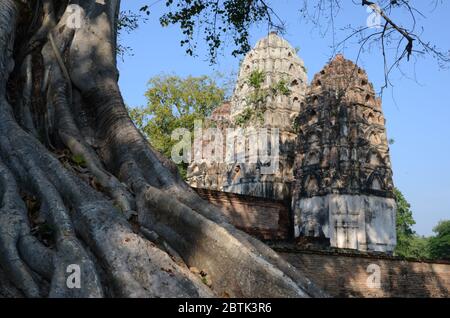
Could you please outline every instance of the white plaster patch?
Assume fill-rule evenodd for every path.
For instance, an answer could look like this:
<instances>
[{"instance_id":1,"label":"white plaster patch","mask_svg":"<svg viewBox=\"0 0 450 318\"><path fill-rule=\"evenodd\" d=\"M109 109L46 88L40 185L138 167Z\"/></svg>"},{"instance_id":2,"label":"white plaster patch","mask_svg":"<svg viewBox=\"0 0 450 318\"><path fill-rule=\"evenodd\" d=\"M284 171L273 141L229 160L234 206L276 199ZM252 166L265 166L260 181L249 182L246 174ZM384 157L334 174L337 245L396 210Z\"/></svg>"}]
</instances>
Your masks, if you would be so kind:
<instances>
[{"instance_id":1,"label":"white plaster patch","mask_svg":"<svg viewBox=\"0 0 450 318\"><path fill-rule=\"evenodd\" d=\"M301 199L294 205L295 221L295 231L296 237L303 236L309 236L316 237L323 236L330 239L330 245L333 247L384 252L391 252L395 248L396 242L396 228L395 224L396 208L395 199L363 195L337 195L333 194L325 196Z\"/></svg>"}]
</instances>

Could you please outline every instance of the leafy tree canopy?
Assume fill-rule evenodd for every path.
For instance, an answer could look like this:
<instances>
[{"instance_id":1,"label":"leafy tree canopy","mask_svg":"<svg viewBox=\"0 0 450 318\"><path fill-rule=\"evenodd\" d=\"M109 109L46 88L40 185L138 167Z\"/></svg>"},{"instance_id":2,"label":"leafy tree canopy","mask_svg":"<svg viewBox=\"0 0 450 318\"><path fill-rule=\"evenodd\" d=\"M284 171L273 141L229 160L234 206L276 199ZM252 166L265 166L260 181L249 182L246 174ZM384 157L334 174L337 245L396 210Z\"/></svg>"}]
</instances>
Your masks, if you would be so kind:
<instances>
[{"instance_id":1,"label":"leafy tree canopy","mask_svg":"<svg viewBox=\"0 0 450 318\"><path fill-rule=\"evenodd\" d=\"M401 192L397 189L394 190L395 197L397 204L396 226L397 240L397 246L395 252L398 255L407 257L410 256L411 242L415 234L412 227L415 223L411 209L410 205L405 198Z\"/></svg>"},{"instance_id":2,"label":"leafy tree canopy","mask_svg":"<svg viewBox=\"0 0 450 318\"><path fill-rule=\"evenodd\" d=\"M397 246L395 252L396 255L409 258L424 259L450 259L450 221L441 221L432 231L437 235L429 237L418 236L412 228L415 223L410 205L401 192L397 189L395 189L395 194L397 205L397 222L396 226L397 234Z\"/></svg>"},{"instance_id":3,"label":"leafy tree canopy","mask_svg":"<svg viewBox=\"0 0 450 318\"><path fill-rule=\"evenodd\" d=\"M149 83L149 87L145 95L148 99L148 103L146 107L136 108L131 108L130 113L131 117L141 131L145 134L152 145L163 154L170 158L173 145L178 141L171 141L171 135L174 130L178 128L185 128L192 132L194 128L194 121L198 119L202 120L210 115L214 109L222 104L225 98L225 90L218 85L211 77L205 76L196 77L190 76L184 78L174 75L159 75L150 79ZM185 175L186 166L184 164L179 166L182 176Z\"/></svg>"},{"instance_id":4,"label":"leafy tree canopy","mask_svg":"<svg viewBox=\"0 0 450 318\"><path fill-rule=\"evenodd\" d=\"M441 221L433 230L436 235L429 239L429 248L431 257L435 259L441 259L450 260L450 219L445 221Z\"/></svg>"}]
</instances>

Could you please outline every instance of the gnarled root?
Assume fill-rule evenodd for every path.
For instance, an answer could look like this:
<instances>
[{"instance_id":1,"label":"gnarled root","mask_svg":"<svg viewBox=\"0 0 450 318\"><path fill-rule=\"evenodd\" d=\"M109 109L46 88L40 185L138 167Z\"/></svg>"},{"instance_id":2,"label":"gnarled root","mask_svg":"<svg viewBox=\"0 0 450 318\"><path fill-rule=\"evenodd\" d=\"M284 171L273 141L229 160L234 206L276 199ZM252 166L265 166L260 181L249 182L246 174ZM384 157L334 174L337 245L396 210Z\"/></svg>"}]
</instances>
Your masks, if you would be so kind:
<instances>
[{"instance_id":1,"label":"gnarled root","mask_svg":"<svg viewBox=\"0 0 450 318\"><path fill-rule=\"evenodd\" d=\"M23 71L25 82L13 80L23 90L20 99L9 98L6 85L12 71L14 31L18 14L17 1L5 0L0 2L0 110L0 265L25 296L78 297L120 296L125 297L208 297L212 296L255 297L292 297L325 296L300 272L296 270L261 242L234 228L218 209L202 200L180 179L171 163L151 148L129 118L117 84L117 70L115 64L115 27L119 2L112 0L96 6L93 1L81 1L79 5L86 22L74 31L66 27L65 20L71 12L67 10L61 14L51 9L52 4L63 9L65 4L45 0L42 24L31 39L32 53L23 44L17 58L24 66L15 68ZM31 231L26 206L19 193L34 196L40 204L39 216L52 228L53 244L47 244ZM53 143L59 150L68 149L75 155L83 159L91 175L101 186L101 192L82 179L70 165L63 165L49 149ZM47 111L46 120L36 120L35 104L36 94L45 91L47 98L40 106ZM188 266L197 268L208 274L207 282L188 270ZM81 126L78 114L82 109L89 121ZM35 39L48 40L37 52L34 43ZM138 220L128 217L131 210L137 210ZM30 78L43 78L43 83L31 83ZM42 61L36 66L29 64L35 60ZM86 129L94 133L86 137ZM39 139L45 140L47 148ZM36 67L41 77L35 74Z\"/></svg>"},{"instance_id":2,"label":"gnarled root","mask_svg":"<svg viewBox=\"0 0 450 318\"><path fill-rule=\"evenodd\" d=\"M44 264L48 259L39 260L40 255L35 253L44 252L43 257L46 253L48 258L51 254L30 235L30 230L27 218L26 207L19 194L15 180L7 167L0 160L0 189L1 193L0 224L0 264L7 273L12 282L28 297L40 297L40 292L39 288L34 280L30 266L34 266L35 270L40 272L45 275L49 275L52 268L51 264ZM21 256L22 253L29 262L28 266Z\"/></svg>"},{"instance_id":3,"label":"gnarled root","mask_svg":"<svg viewBox=\"0 0 450 318\"><path fill-rule=\"evenodd\" d=\"M108 122L103 131L107 137L103 151L104 159L111 158L111 167L118 169L120 178L130 186L137 195L137 206L140 224L159 234L181 256L188 265L204 269L212 279L214 289L219 295L240 296L280 296L301 297L310 296L323 297L327 296L318 289L306 278L264 244L233 227L218 209L205 202L175 176L170 173L124 114L125 110L117 90L112 85L103 91L104 86L99 85L95 94L91 92L85 96L86 100L102 110L102 121L108 118ZM115 122L122 122L118 129ZM108 125L117 128L109 130Z\"/></svg>"},{"instance_id":4,"label":"gnarled root","mask_svg":"<svg viewBox=\"0 0 450 318\"><path fill-rule=\"evenodd\" d=\"M75 234L76 232L92 250L98 261L106 272L115 295L129 297L206 297L212 295L211 291L196 277L185 268L178 265L165 253L157 248L144 238L133 231L123 214L113 206L109 200L91 188L62 167L61 163L44 149L35 139L25 133L10 120L6 120L7 114L3 113L1 119L10 123L9 127L3 124L4 129L15 132L12 141L1 137L0 148L4 154L15 154L15 158L7 157L7 161L12 163L11 168L22 184L27 184L27 188L43 202L45 218L55 229L56 250L53 263L54 271L52 277L50 296L59 297L103 297L103 289L93 261ZM81 288L68 288L67 283L67 269L72 263L80 267ZM26 295L37 296L37 292L30 290ZM21 285L32 286L29 279ZM16 264L12 264L12 268L21 269ZM6 130L0 129L0 133L4 134Z\"/></svg>"},{"instance_id":5,"label":"gnarled root","mask_svg":"<svg viewBox=\"0 0 450 318\"><path fill-rule=\"evenodd\" d=\"M139 211L147 211L147 213L141 213L141 224L150 227L163 236L184 258L188 264L204 269L212 278L214 290L219 294L237 297L308 297L307 293L298 285L281 271L252 250L248 248L238 240L224 227L204 217L176 199L149 185L138 199Z\"/></svg>"},{"instance_id":6,"label":"gnarled root","mask_svg":"<svg viewBox=\"0 0 450 318\"><path fill-rule=\"evenodd\" d=\"M110 296L145 297L206 297L214 295L201 281L184 267L177 264L166 254L133 230L125 217L108 198L95 190L67 169L34 137L23 130L13 116L13 108L6 99L6 81L12 68L12 48L14 32L10 28L14 28L17 15L16 2L3 0L0 4L0 19L8 24L0 26L0 105L0 186L1 194L0 227L0 264L11 280L26 296L37 297L45 295L39 285L40 281L47 280L50 286L49 297L103 297L106 290ZM69 110L71 105L68 83L61 77L61 57L56 53L59 66L50 59L43 59L51 70L48 95L56 112L57 126L62 141L75 154L83 156L92 173L115 200L127 211L132 207L128 200L131 195L115 177L102 168L101 162L82 137ZM53 230L54 248L50 250L37 241L30 233L26 208L19 191L29 193L38 198L41 205L40 212L41 216ZM64 46L70 37L70 32L62 32L58 43ZM69 275L72 268L77 276L71 285ZM24 107L16 107L19 118L25 114ZM43 56L49 58L48 46L44 46ZM28 80L24 92L29 93ZM99 270L103 273L105 277L100 277ZM21 121L25 128L30 126Z\"/></svg>"}]
</instances>

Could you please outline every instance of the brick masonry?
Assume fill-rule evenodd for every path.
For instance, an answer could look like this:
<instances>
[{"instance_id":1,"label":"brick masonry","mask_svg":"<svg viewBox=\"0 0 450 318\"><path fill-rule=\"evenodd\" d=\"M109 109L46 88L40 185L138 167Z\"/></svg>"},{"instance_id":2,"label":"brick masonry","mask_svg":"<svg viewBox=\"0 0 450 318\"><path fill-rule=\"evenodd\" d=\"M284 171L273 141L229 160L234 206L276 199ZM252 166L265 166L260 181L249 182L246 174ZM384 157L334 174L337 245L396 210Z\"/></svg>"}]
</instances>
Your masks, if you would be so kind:
<instances>
[{"instance_id":1,"label":"brick masonry","mask_svg":"<svg viewBox=\"0 0 450 318\"><path fill-rule=\"evenodd\" d=\"M221 208L222 212L230 218L231 223L240 229L262 240L287 240L290 235L290 228L289 209L287 204L282 201L271 200L258 197L254 197L204 189L193 188L202 198Z\"/></svg>"},{"instance_id":2,"label":"brick masonry","mask_svg":"<svg viewBox=\"0 0 450 318\"><path fill-rule=\"evenodd\" d=\"M437 297L450 297L450 262L437 263L410 261L392 257L385 257L374 255L365 255L312 251L288 250L278 250L285 259L308 276L317 285L333 297L384 297L405 298L416 297L420 298ZM373 272L379 268L379 285L375 284L377 277Z\"/></svg>"},{"instance_id":3,"label":"brick masonry","mask_svg":"<svg viewBox=\"0 0 450 318\"><path fill-rule=\"evenodd\" d=\"M289 231L291 220L288 206L285 202L202 189L195 189L202 198L218 206L235 226L260 239L265 240L289 262L312 280L317 285L333 297L442 297L450 297L450 262L422 262L407 260L378 253L361 252L344 249L331 249L326 247L322 250L308 249L302 249L288 239L293 236ZM379 288L374 284L368 284L368 280L376 278L372 271L379 268ZM309 246L306 242L303 246ZM314 249L314 244L310 245Z\"/></svg>"}]
</instances>

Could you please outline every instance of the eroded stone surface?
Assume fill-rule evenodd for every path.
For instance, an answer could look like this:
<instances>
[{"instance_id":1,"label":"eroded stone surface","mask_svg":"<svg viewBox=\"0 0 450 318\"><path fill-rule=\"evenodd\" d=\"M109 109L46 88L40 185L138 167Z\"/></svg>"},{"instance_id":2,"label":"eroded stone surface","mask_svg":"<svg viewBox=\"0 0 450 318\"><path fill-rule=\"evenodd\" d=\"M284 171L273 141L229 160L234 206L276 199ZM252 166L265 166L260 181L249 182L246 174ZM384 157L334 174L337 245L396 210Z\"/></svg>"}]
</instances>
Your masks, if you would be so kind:
<instances>
[{"instance_id":1,"label":"eroded stone surface","mask_svg":"<svg viewBox=\"0 0 450 318\"><path fill-rule=\"evenodd\" d=\"M208 156L204 154L205 161L201 163L192 163L188 170L188 182L191 186L234 193L274 199L291 199L291 188L294 178L293 170L296 135L293 128L293 122L297 116L306 93L307 79L304 65L294 49L290 44L275 33L271 33L258 42L253 50L248 53L242 63L233 96L230 103L225 104L214 112L210 118L221 131L224 136L229 135L227 128L243 129L237 136L244 138L235 141L238 156L245 151L245 160L226 163L216 163L208 162ZM256 154L251 152L250 147L255 144L254 138L259 136L258 128L267 128L268 137L262 140L267 140L278 131L279 156L276 160L278 167L272 172L267 173L266 168L272 166L273 162L266 161ZM258 85L252 84L250 78L257 73L261 74L262 80ZM245 113L250 114L252 118L244 119ZM277 91L281 85L284 90ZM270 145L275 145L273 140ZM243 145L240 149L238 144Z\"/></svg>"},{"instance_id":2,"label":"eroded stone surface","mask_svg":"<svg viewBox=\"0 0 450 318\"><path fill-rule=\"evenodd\" d=\"M317 196L310 198L301 198L296 203L296 236L323 237L330 239L330 245L334 247L382 252L391 251L395 248L396 243L395 228L395 220L396 204L394 199L374 196L362 195L353 195L331 194L324 196Z\"/></svg>"},{"instance_id":3,"label":"eroded stone surface","mask_svg":"<svg viewBox=\"0 0 450 318\"><path fill-rule=\"evenodd\" d=\"M395 246L395 218L396 208L393 192L393 185L389 151L381 105L365 72L352 62L339 55L315 76L308 91L304 105L296 122L298 137L296 165L296 180L293 198L293 207L295 215L295 231L297 236L322 237L329 238L331 246L364 250L385 251L392 251Z\"/></svg>"},{"instance_id":4,"label":"eroded stone surface","mask_svg":"<svg viewBox=\"0 0 450 318\"><path fill-rule=\"evenodd\" d=\"M236 134L243 138L232 141L238 155L244 154L245 162L237 160L226 163L211 162L211 154L203 152L203 162L192 163L188 170L188 183L194 187L272 199L292 201L295 235L299 236L329 239L332 247L389 252L395 247L395 219L396 209L393 191L392 173L384 118L381 107L381 100L377 97L365 71L341 55L337 56L316 75L308 87L306 70L295 50L283 39L273 32L265 38L259 41L253 50L248 53L242 63L234 93L230 102L215 110L210 119L224 137L222 152L227 153L226 139L230 134L229 129L243 129ZM250 151L250 146L254 144L258 128L267 128L269 135L277 129L279 133L277 140L271 140L271 145L279 148L278 168L275 173L267 173L267 167L272 166ZM211 143L203 140L204 149ZM259 73L260 81L255 83Z\"/></svg>"}]
</instances>

